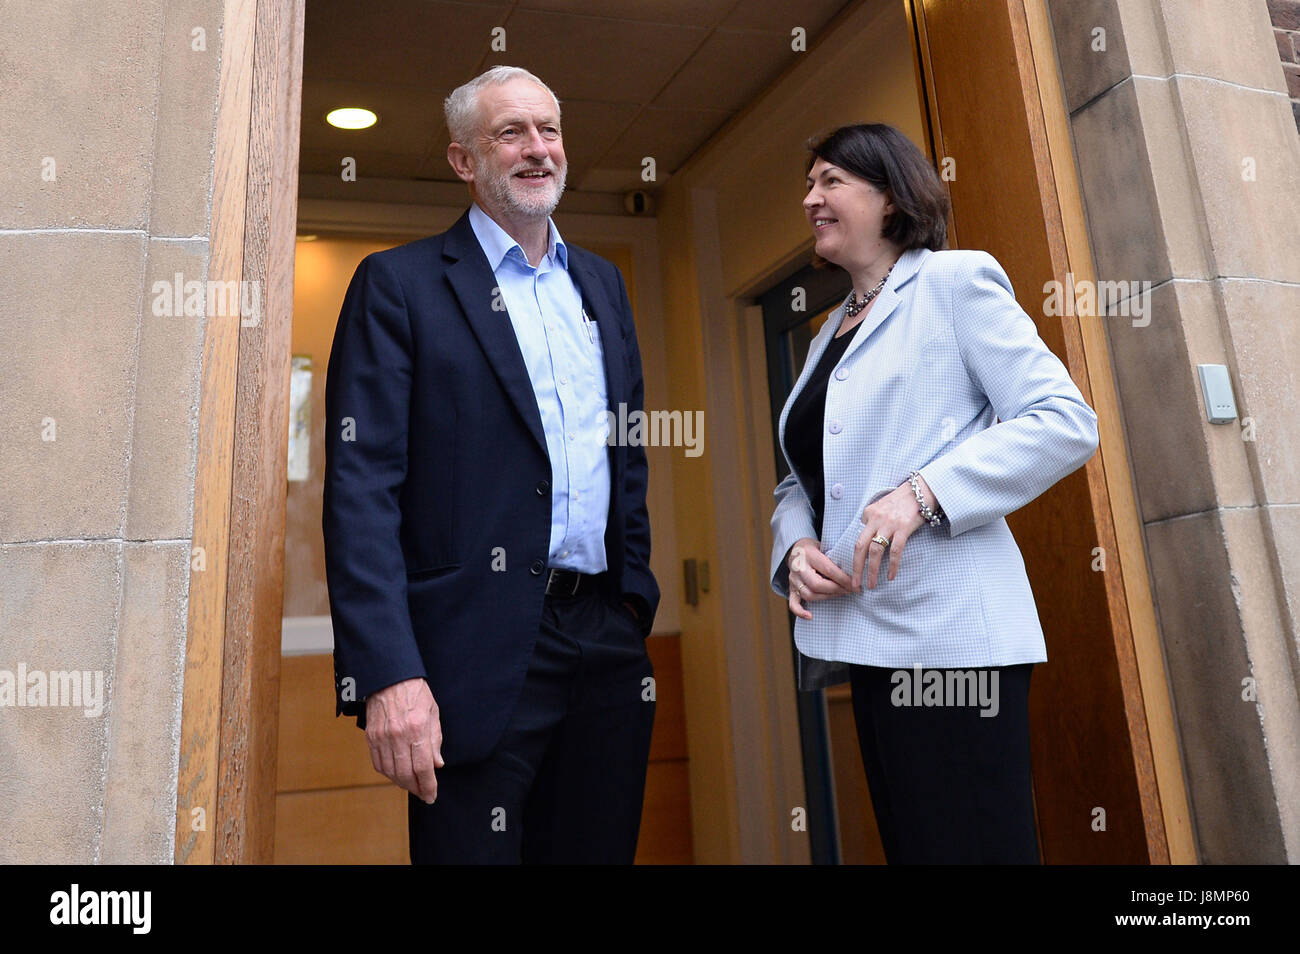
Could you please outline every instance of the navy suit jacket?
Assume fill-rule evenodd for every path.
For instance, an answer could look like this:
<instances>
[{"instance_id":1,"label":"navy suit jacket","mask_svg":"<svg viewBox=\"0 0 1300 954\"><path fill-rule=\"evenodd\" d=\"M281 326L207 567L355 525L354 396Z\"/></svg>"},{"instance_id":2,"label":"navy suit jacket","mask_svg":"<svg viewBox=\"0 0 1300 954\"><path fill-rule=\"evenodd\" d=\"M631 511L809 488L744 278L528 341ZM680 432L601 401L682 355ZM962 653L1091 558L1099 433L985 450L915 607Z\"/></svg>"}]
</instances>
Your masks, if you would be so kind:
<instances>
[{"instance_id":1,"label":"navy suit jacket","mask_svg":"<svg viewBox=\"0 0 1300 954\"><path fill-rule=\"evenodd\" d=\"M341 309L327 372L323 526L326 569L333 627L337 714L355 715L364 729L364 697L404 679L426 677L439 708L446 764L472 762L490 754L514 709L539 629L551 525L550 464L535 395L509 316L502 308L494 275L465 214L444 233L367 256L356 269ZM612 489L605 536L610 600L636 604L644 635L649 634L660 593L649 566L650 536L646 506L647 464L643 446L612 446L608 452ZM569 243L569 272L600 330L610 411L626 403L628 413L643 406L643 376L631 309L622 276L612 263Z\"/></svg>"}]
</instances>

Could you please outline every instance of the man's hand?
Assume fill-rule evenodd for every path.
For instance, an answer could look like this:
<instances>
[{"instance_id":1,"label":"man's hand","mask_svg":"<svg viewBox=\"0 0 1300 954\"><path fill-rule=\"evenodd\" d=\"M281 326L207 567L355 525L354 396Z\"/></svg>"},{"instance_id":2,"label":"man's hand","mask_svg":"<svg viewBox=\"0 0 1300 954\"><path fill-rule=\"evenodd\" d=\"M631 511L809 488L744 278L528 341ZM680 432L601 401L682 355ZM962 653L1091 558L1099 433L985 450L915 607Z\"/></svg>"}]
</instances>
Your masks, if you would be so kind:
<instances>
[{"instance_id":1,"label":"man's hand","mask_svg":"<svg viewBox=\"0 0 1300 954\"><path fill-rule=\"evenodd\" d=\"M366 697L366 737L375 770L431 805L437 798L437 783L435 769L445 765L440 751L442 738L438 708L425 678L413 678L389 686Z\"/></svg>"},{"instance_id":2,"label":"man's hand","mask_svg":"<svg viewBox=\"0 0 1300 954\"><path fill-rule=\"evenodd\" d=\"M820 550L820 542L812 538L802 538L792 546L787 559L789 571L789 607L795 615L805 619L812 619L812 613L803 606L802 602L820 600L849 593L851 585L850 577Z\"/></svg>"}]
</instances>

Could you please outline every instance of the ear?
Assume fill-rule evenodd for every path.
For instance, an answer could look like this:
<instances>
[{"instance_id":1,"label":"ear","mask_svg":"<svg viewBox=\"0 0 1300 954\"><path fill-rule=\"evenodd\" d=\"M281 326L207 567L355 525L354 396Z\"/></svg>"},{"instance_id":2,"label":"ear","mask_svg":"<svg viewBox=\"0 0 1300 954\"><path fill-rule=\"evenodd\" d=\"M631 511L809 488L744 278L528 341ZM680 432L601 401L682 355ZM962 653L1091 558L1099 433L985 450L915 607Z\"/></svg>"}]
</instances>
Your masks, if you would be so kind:
<instances>
[{"instance_id":1,"label":"ear","mask_svg":"<svg viewBox=\"0 0 1300 954\"><path fill-rule=\"evenodd\" d=\"M474 177L472 157L467 149L458 142L450 142L447 151L447 158L449 163L458 177L467 183L473 183Z\"/></svg>"},{"instance_id":2,"label":"ear","mask_svg":"<svg viewBox=\"0 0 1300 954\"><path fill-rule=\"evenodd\" d=\"M881 226L881 231L882 237L890 229L896 211L896 207L892 201L887 198L886 203L882 211Z\"/></svg>"}]
</instances>

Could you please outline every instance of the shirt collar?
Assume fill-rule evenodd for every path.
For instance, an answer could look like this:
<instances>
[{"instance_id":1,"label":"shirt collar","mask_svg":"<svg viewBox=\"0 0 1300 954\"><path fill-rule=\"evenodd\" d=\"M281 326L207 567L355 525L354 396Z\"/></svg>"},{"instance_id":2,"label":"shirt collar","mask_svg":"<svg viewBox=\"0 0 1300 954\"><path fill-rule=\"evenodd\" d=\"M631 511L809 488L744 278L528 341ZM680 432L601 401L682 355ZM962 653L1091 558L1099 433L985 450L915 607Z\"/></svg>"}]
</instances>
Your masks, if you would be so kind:
<instances>
[{"instance_id":1,"label":"shirt collar","mask_svg":"<svg viewBox=\"0 0 1300 954\"><path fill-rule=\"evenodd\" d=\"M518 258L526 264L527 258L519 244L474 201L469 210L470 224L488 260L491 269L495 273L504 259L512 250L518 249ZM548 245L544 258L567 270L568 266L567 248L559 234L553 220L548 217Z\"/></svg>"}]
</instances>

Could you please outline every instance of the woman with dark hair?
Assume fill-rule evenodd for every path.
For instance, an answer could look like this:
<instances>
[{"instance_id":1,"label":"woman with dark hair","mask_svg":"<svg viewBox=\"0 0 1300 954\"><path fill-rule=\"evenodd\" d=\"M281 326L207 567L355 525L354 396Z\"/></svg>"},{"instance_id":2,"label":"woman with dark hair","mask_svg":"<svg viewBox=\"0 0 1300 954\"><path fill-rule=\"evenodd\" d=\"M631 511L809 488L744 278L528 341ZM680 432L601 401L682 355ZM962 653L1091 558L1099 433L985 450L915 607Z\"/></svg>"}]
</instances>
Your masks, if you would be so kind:
<instances>
[{"instance_id":1,"label":"woman with dark hair","mask_svg":"<svg viewBox=\"0 0 1300 954\"><path fill-rule=\"evenodd\" d=\"M807 361L781 415L778 435L792 473L775 489L771 583L794 613L801 690L850 681L857 733L880 834L889 863L1038 863L1039 857L1031 787L1027 696L1032 665L1046 660L1045 642L1021 555L1004 518L1089 460L1097 445L1096 416L1016 300L1002 267L985 251L945 250L949 205L946 190L923 153L897 129L881 123L843 126L810 146L804 210L815 237L815 257L845 270L853 288L812 340Z\"/></svg>"}]
</instances>

